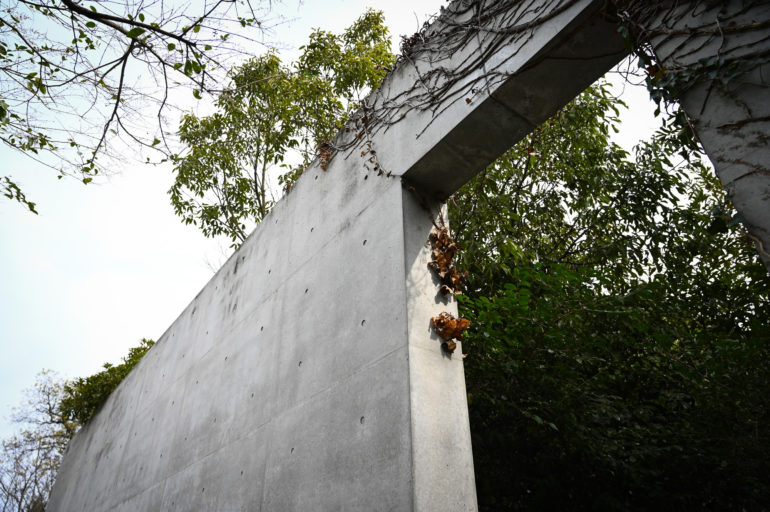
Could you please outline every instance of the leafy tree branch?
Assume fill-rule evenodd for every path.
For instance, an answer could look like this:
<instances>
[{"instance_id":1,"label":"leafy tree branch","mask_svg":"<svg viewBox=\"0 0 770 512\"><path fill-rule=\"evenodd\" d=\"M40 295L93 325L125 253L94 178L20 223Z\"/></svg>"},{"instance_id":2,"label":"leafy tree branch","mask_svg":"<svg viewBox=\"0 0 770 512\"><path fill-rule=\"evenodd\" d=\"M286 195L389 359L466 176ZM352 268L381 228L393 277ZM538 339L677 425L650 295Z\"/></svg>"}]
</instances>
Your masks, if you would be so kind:
<instances>
[{"instance_id":1,"label":"leafy tree branch","mask_svg":"<svg viewBox=\"0 0 770 512\"><path fill-rule=\"evenodd\" d=\"M153 151L162 159L171 153L167 138L166 118L169 107L169 90L193 85L195 98L217 88L232 60L244 56L244 44L261 44L257 38L267 17L266 8L257 9L249 0L226 1L219 0L200 3L132 2L91 2L71 0L8 0L0 4L0 139L7 147L28 155L55 170L59 177L70 176L88 183L98 174L108 170L113 156L127 145ZM13 193L5 196L34 210L34 204L26 200L26 196ZM147 122L148 117L156 120L154 130ZM6 182L19 183L14 178L5 175Z\"/></svg>"},{"instance_id":2,"label":"leafy tree branch","mask_svg":"<svg viewBox=\"0 0 770 512\"><path fill-rule=\"evenodd\" d=\"M274 51L250 60L232 70L229 85L217 96L217 113L203 117L188 114L183 117L178 134L187 147L186 153L174 157L176 177L169 194L176 213L185 223L198 226L207 237L226 235L236 246L243 242L253 226L264 218L274 203L270 175L273 168L282 167L287 170L277 181L288 191L302 171L317 155L317 148L330 140L358 104L365 92L377 86L394 62L382 13L368 10L340 35L318 30L312 33L300 59L291 66L285 65Z\"/></svg>"}]
</instances>

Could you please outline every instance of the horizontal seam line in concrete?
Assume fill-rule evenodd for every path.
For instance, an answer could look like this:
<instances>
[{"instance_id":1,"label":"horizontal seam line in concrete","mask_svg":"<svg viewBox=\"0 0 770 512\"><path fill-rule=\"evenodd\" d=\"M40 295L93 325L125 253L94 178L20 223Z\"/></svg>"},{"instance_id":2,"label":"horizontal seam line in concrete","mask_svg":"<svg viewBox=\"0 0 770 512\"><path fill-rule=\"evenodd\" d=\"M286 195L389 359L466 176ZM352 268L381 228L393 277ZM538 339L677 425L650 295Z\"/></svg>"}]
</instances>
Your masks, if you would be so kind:
<instances>
[{"instance_id":1,"label":"horizontal seam line in concrete","mask_svg":"<svg viewBox=\"0 0 770 512\"><path fill-rule=\"evenodd\" d=\"M313 257L308 257L305 261L295 267L295 270L289 274L277 284L270 292L265 295L263 299L254 306L249 312L253 312L258 306L262 305L278 292L282 285L290 278L310 263ZM182 312L165 332L162 336L166 336L180 320L184 314L189 308L201 295L206 289L208 282L198 293L191 303L186 306ZM363 213L370 209L373 205L384 198L384 194L377 194L358 211L353 218L358 218ZM231 333L238 327L249 319L249 314L244 314L242 318L236 322L230 324L228 329L222 331L221 336L224 337ZM318 252L325 250L330 244L339 238L339 235L347 228L343 228L338 231L321 246ZM136 418L136 410L134 415L132 415L131 420L126 425L125 430L128 434L133 429ZM216 348L213 344L209 349L200 356L193 364L200 361ZM351 377L355 375L360 371L363 371L368 365L376 363L380 358L361 367L349 376ZM186 374L182 373L175 379L168 385L174 385L184 378ZM215 279L218 274L227 266L227 261L223 266L209 281L210 282ZM146 405L151 405L162 398L158 396ZM126 378L130 378L133 373L137 370L138 364L129 374ZM106 403L100 409L97 414L105 409ZM236 255L238 251L228 259L228 262ZM328 389L333 387L337 384L332 384ZM319 392L312 396L317 396ZM148 407L142 407L143 410ZM139 365L143 362L140 360ZM121 385L125 384L125 380ZM152 348L148 353L151 353Z\"/></svg>"},{"instance_id":2,"label":"horizontal seam line in concrete","mask_svg":"<svg viewBox=\"0 0 770 512\"><path fill-rule=\"evenodd\" d=\"M326 241L312 257L308 257L305 261L297 265L292 272L288 274L268 292L250 309L243 312L239 320L228 323L228 328L222 331L220 335L224 338L233 332L245 322L250 319L249 315L263 305L281 289L286 281L302 270L316 258L319 253L323 251L338 238L345 229L341 229ZM359 210L352 218L355 219L372 207L375 203L383 198L383 195L378 195ZM193 363L194 364L200 361L216 348L216 344L212 346L198 357ZM183 378L185 374L182 374L171 382L170 380L170 385L176 384L179 380ZM156 397L150 404L154 403L160 397ZM174 323L179 322L180 315ZM170 333L171 327L165 331ZM200 291L196 298L200 295ZM185 311L190 307L188 306Z\"/></svg>"},{"instance_id":3,"label":"horizontal seam line in concrete","mask_svg":"<svg viewBox=\"0 0 770 512\"><path fill-rule=\"evenodd\" d=\"M407 346L402 346L394 349L384 354L380 357L360 367L356 371L309 396L304 400L293 405L276 416L263 422L247 433L234 439L228 443L206 453L203 456L173 472L163 479L164 482L195 465L202 462L216 453L254 434L259 430L278 420L283 416L313 400L320 395L329 393L339 386L344 384L351 380L359 374L376 365L391 356L398 351L407 350ZM142 494L141 492L132 495L129 499Z\"/></svg>"}]
</instances>

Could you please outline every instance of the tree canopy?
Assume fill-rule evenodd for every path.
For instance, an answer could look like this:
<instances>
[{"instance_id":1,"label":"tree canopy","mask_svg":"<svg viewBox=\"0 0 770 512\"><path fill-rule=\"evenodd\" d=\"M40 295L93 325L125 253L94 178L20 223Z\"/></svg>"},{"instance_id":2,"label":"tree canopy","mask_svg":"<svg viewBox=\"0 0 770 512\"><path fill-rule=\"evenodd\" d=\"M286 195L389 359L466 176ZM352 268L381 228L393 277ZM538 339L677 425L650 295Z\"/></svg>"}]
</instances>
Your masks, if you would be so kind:
<instances>
[{"instance_id":1,"label":"tree canopy","mask_svg":"<svg viewBox=\"0 0 770 512\"><path fill-rule=\"evenodd\" d=\"M768 473L770 438L761 426L769 420L770 403L762 388L769 378L770 280L741 224L728 225L733 211L702 153L677 123L668 123L630 155L611 141L610 134L617 125L617 104L601 84L589 89L450 198L450 221L464 250L458 254L458 267L470 273L459 311L472 321L466 344L466 375L479 499L482 510L683 510L702 508L721 510L760 510L770 496L770 489L760 476Z\"/></svg>"},{"instance_id":2,"label":"tree canopy","mask_svg":"<svg viewBox=\"0 0 770 512\"><path fill-rule=\"evenodd\" d=\"M145 339L136 347L130 348L128 354L119 365L106 363L103 370L87 377L68 382L57 377L55 373L45 370L39 374L32 389L28 390L26 400L16 411L12 420L22 427L15 435L2 441L0 448L0 512L42 512L46 507L62 457L71 438L94 414L155 342Z\"/></svg>"},{"instance_id":3,"label":"tree canopy","mask_svg":"<svg viewBox=\"0 0 770 512\"><path fill-rule=\"evenodd\" d=\"M287 189L316 155L318 148L331 139L360 101L365 92L377 86L394 62L387 29L381 12L368 10L340 35L320 30L312 33L298 61L286 66L274 51L252 59L232 70L230 84L217 96L217 113L207 116L185 115L180 126L180 137L187 147L186 153L175 158L175 181L169 192L176 214L186 223L198 226L206 236L226 235L236 245L243 241L252 229L268 212L274 201L269 178L270 171L278 167L286 169L278 181Z\"/></svg>"},{"instance_id":4,"label":"tree canopy","mask_svg":"<svg viewBox=\"0 0 770 512\"><path fill-rule=\"evenodd\" d=\"M0 449L0 511L5 512L42 512L45 508L61 458L69 440L77 429L77 424L65 418L58 408L64 393L63 383L51 371L43 371L38 375L33 388L27 391L26 401L13 415L13 421L22 427L15 435L2 441Z\"/></svg>"},{"instance_id":5,"label":"tree canopy","mask_svg":"<svg viewBox=\"0 0 770 512\"><path fill-rule=\"evenodd\" d=\"M103 370L85 378L81 377L63 385L63 393L57 405L59 414L68 421L73 422L77 425L82 425L86 423L154 344L154 340L142 339L138 346L130 348L127 356L123 358L123 362L115 365L108 363L103 364Z\"/></svg>"}]
</instances>

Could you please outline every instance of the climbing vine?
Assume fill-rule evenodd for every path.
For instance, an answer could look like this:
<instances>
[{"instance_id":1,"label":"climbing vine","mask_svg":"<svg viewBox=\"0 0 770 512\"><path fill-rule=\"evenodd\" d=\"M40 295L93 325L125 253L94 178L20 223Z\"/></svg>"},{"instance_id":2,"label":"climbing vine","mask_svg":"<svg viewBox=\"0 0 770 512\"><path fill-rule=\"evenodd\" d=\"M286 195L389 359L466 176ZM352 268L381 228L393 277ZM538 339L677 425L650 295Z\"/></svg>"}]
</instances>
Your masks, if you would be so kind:
<instances>
[{"instance_id":1,"label":"climbing vine","mask_svg":"<svg viewBox=\"0 0 770 512\"><path fill-rule=\"evenodd\" d=\"M417 78L412 82L385 79L379 90L360 102L358 110L350 116L345 126L328 145L332 153L345 152L347 157L358 151L364 159L365 169L391 178L392 173L384 169L377 158L377 152L372 143L373 136L381 131L386 131L413 110L429 112L433 121L458 99L471 104L476 96L509 77L509 73L496 70L486 70L484 66L504 46L521 47L526 40L531 39L537 26L559 14L573 4L575 0L464 0L448 4L435 18L424 23L421 29L411 36L402 38L400 53L387 75L405 69ZM417 135L418 139L431 124L432 120ZM505 61L515 58L515 51ZM400 91L393 87L404 87Z\"/></svg>"},{"instance_id":2,"label":"climbing vine","mask_svg":"<svg viewBox=\"0 0 770 512\"><path fill-rule=\"evenodd\" d=\"M414 75L414 80L384 81L383 90L361 102L361 109L350 119L356 124L364 119L366 137L347 138L339 137L333 143L335 150L343 151L364 143L371 150L371 134L387 130L414 110L429 112L432 118L417 134L418 139L444 111L458 101L470 104L512 76L505 68L507 63L515 58L541 25L575 5L576 0L458 0L450 3L413 35L402 37L399 56L389 74L398 69ZM770 61L770 49L758 50L755 43L770 24L767 20L760 21L744 20L741 16L758 2L748 2L735 12L728 12L719 3L696 0L677 2L643 2L627 0L609 0L599 14L618 23L619 31L627 41L629 48L639 59L639 65L646 73L646 82L652 98L661 108L671 106L682 93L704 80L710 81L710 88L729 93L726 88L729 83L750 73ZM697 52L724 41L727 35L748 34L745 43L717 48L716 55L698 58ZM697 145L685 116L680 112L671 119L683 129L682 143L690 146ZM770 120L765 116L754 117L748 110L745 118L722 128L729 129L748 123ZM666 46L668 54L674 56L663 65L653 50L653 42L656 47ZM501 61L495 60L495 69L486 69L486 63L501 56L503 47L520 49L511 52ZM709 9L722 9L716 23L699 15Z\"/></svg>"}]
</instances>

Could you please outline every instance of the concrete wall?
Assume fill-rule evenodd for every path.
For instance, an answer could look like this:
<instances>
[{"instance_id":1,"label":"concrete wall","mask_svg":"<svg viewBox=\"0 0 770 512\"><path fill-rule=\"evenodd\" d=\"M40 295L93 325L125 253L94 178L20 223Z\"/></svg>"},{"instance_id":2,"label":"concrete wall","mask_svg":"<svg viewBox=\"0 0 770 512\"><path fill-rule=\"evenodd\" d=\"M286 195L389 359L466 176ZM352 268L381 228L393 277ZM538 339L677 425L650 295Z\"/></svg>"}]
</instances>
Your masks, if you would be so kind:
<instances>
[{"instance_id":1,"label":"concrete wall","mask_svg":"<svg viewBox=\"0 0 770 512\"><path fill-rule=\"evenodd\" d=\"M358 163L337 159L326 172L313 168L206 286L70 445L51 500L51 510L413 510L424 495L442 504L443 510L472 510L476 506L461 357L444 355L428 326L437 289L428 274L425 243L431 226L430 218L405 192L398 180L368 175ZM441 394L414 387L412 374L437 382ZM415 468L415 451L429 469ZM404 208L417 222L404 222ZM445 479L433 481L435 467ZM417 483L428 491L416 494Z\"/></svg>"}]
</instances>

